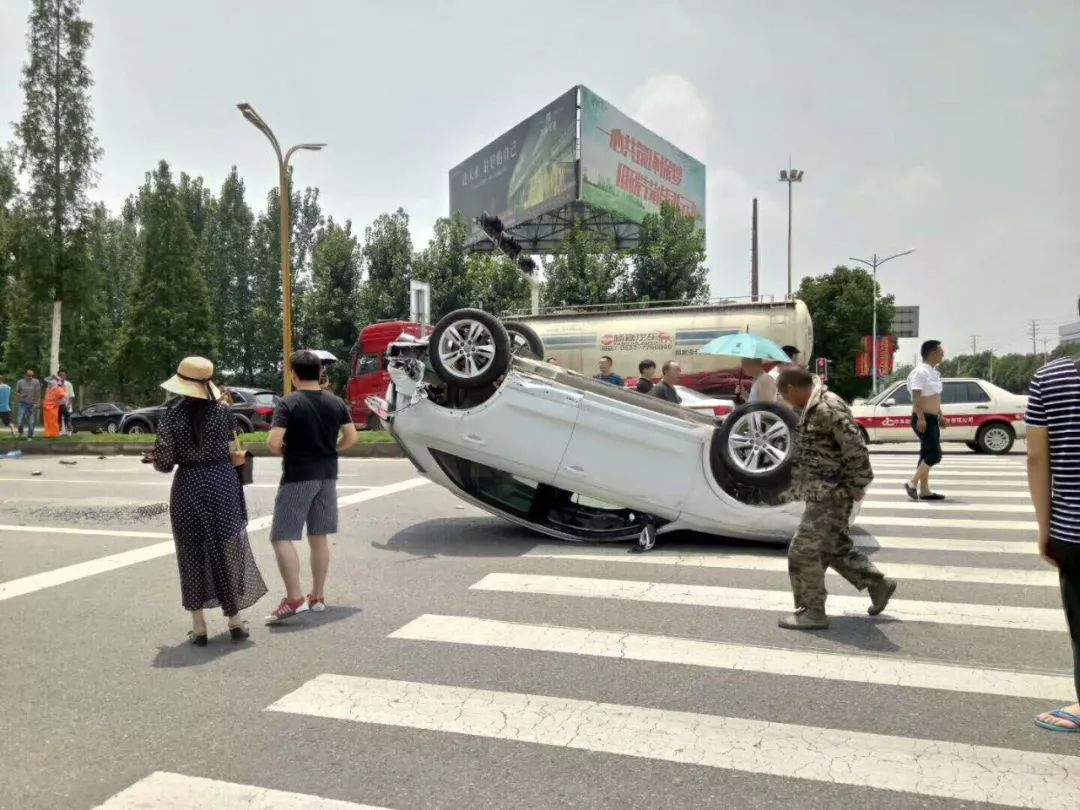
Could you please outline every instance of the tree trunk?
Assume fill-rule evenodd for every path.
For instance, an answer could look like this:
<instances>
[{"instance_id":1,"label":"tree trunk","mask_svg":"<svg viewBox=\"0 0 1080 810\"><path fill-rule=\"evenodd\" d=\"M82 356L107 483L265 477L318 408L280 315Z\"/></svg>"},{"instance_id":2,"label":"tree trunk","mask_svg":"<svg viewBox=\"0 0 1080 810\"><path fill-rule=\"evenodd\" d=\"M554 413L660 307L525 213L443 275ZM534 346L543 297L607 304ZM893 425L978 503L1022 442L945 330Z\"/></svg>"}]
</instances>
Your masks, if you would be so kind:
<instances>
[{"instance_id":1,"label":"tree trunk","mask_svg":"<svg viewBox=\"0 0 1080 810\"><path fill-rule=\"evenodd\" d=\"M53 310L51 336L51 342L49 362L50 375L56 375L60 366L59 361L61 329L62 303L59 299L53 302Z\"/></svg>"}]
</instances>

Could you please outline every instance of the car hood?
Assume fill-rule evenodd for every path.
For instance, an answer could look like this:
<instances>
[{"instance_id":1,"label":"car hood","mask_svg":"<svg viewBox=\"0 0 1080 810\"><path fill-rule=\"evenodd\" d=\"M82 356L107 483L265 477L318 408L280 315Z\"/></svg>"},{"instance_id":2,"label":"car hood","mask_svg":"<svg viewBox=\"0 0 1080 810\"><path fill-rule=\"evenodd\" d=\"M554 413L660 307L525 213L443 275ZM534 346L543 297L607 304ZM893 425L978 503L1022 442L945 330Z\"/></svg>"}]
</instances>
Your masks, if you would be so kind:
<instances>
[{"instance_id":1,"label":"car hood","mask_svg":"<svg viewBox=\"0 0 1080 810\"><path fill-rule=\"evenodd\" d=\"M161 405L156 406L151 406L130 410L124 413L125 416L129 416L143 414L149 414L163 409L167 406Z\"/></svg>"}]
</instances>

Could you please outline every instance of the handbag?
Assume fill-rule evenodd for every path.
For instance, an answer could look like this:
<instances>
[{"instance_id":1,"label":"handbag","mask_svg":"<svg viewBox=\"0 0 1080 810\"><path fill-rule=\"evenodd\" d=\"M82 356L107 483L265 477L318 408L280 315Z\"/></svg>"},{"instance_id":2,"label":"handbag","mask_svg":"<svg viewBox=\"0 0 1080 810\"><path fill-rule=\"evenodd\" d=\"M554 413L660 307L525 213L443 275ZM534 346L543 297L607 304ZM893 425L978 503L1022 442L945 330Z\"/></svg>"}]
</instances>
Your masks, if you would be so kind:
<instances>
[{"instance_id":1,"label":"handbag","mask_svg":"<svg viewBox=\"0 0 1080 810\"><path fill-rule=\"evenodd\" d=\"M242 486L253 484L253 475L254 455L249 451L244 451L244 459L239 465L234 462L234 468L238 476L239 481ZM239 434L235 432L235 449L240 450Z\"/></svg>"}]
</instances>

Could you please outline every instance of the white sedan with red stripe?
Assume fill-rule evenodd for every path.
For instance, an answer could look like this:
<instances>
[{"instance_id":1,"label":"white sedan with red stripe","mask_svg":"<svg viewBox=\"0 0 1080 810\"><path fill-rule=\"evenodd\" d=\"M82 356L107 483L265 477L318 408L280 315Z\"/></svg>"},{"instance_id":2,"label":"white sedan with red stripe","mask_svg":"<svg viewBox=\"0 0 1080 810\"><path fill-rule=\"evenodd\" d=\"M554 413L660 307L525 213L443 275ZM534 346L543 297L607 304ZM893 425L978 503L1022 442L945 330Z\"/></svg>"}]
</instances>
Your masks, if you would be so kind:
<instances>
[{"instance_id":1,"label":"white sedan with red stripe","mask_svg":"<svg viewBox=\"0 0 1080 810\"><path fill-rule=\"evenodd\" d=\"M1023 438L1026 433L1024 418L1028 397L1011 393L985 380L973 378L951 378L943 380L942 411L948 422L948 427L941 431L942 442L962 442L976 452L1002 454L1010 451L1016 438ZM911 425L912 399L905 382L898 382L888 387L876 397L867 401L857 401L851 408L868 442L877 443L916 441Z\"/></svg>"}]
</instances>

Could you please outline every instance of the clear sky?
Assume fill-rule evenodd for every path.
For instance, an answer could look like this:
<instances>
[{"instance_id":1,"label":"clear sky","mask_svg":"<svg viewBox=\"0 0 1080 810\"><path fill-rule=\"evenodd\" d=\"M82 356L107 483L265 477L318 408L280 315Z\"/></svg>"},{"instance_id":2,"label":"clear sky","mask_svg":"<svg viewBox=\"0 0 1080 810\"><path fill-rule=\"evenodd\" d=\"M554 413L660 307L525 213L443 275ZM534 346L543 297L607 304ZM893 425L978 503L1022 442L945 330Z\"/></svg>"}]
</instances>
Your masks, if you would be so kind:
<instances>
[{"instance_id":1,"label":"clear sky","mask_svg":"<svg viewBox=\"0 0 1080 810\"><path fill-rule=\"evenodd\" d=\"M794 277L823 273L850 257L918 250L885 266L879 280L901 303L922 305L922 336L941 337L953 354L969 348L972 334L997 351L1030 349L1028 320L1036 317L1053 346L1059 324L1075 319L1080 283L1080 168L1074 152L1080 136L1080 4L1074 0L962 0L766 2L613 0L472 2L444 0L418 2L238 0L85 0L84 13L96 31L91 54L97 134L105 151L95 195L115 210L160 157L218 188L230 166L237 164L255 208L276 180L269 144L236 111L236 102L250 101L285 142L326 141L323 153L301 153L295 160L297 181L321 187L325 212L363 227L380 213L402 206L412 215L416 244L426 243L433 220L447 212L447 170L574 84L583 83L708 165L708 261L714 295L748 294L751 197L760 198L762 290L782 295L786 287L786 187L776 179L789 160L806 175L794 194ZM27 0L0 0L0 123L19 118Z\"/></svg>"}]
</instances>

